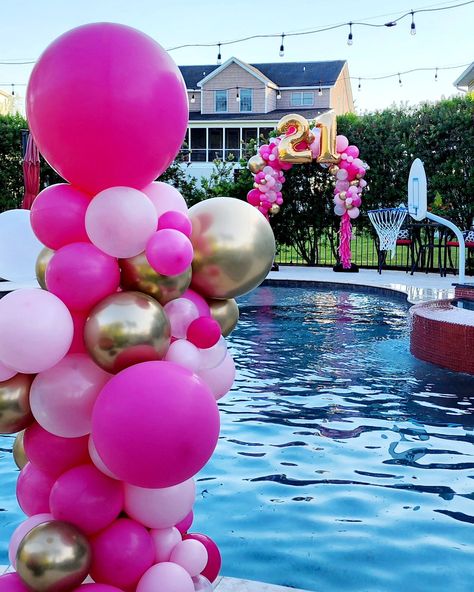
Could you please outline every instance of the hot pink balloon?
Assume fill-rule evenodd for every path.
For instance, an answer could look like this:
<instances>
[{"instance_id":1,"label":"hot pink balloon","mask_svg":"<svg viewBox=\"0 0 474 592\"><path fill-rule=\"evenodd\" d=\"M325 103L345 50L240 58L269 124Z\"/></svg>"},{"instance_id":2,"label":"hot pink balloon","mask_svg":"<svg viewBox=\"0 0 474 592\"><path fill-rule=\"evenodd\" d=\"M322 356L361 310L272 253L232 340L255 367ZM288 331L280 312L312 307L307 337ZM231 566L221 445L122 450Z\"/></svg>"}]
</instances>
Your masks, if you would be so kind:
<instances>
[{"instance_id":1,"label":"hot pink balloon","mask_svg":"<svg viewBox=\"0 0 474 592\"><path fill-rule=\"evenodd\" d=\"M99 368L87 354L69 354L52 368L37 375L32 384L30 392L30 404L34 417L43 428L55 435L67 438L75 438L89 434L91 429L92 410L100 391L112 375Z\"/></svg>"},{"instance_id":2,"label":"hot pink balloon","mask_svg":"<svg viewBox=\"0 0 474 592\"><path fill-rule=\"evenodd\" d=\"M189 300L194 303L199 313L199 316L203 316L208 317L211 315L209 305L205 299L198 293L194 289L188 288L181 296L181 297Z\"/></svg>"},{"instance_id":3,"label":"hot pink balloon","mask_svg":"<svg viewBox=\"0 0 474 592\"><path fill-rule=\"evenodd\" d=\"M87 351L84 340L84 331L85 323L88 317L89 311L70 311L72 317L74 329L73 339L68 354L77 353L84 353Z\"/></svg>"},{"instance_id":4,"label":"hot pink balloon","mask_svg":"<svg viewBox=\"0 0 474 592\"><path fill-rule=\"evenodd\" d=\"M191 539L187 539L182 541L175 546L171 552L170 561L175 563L181 566L188 572L190 576L196 576L204 570L208 561L208 555L206 547L199 541Z\"/></svg>"},{"instance_id":5,"label":"hot pink balloon","mask_svg":"<svg viewBox=\"0 0 474 592\"><path fill-rule=\"evenodd\" d=\"M183 540L187 540L190 539L200 541L205 547L208 554L208 560L206 566L202 572L202 575L206 577L210 582L214 582L219 574L222 562L221 556L218 548L215 542L211 538L206 535L198 533L190 533L183 536Z\"/></svg>"},{"instance_id":6,"label":"hot pink balloon","mask_svg":"<svg viewBox=\"0 0 474 592\"><path fill-rule=\"evenodd\" d=\"M49 291L57 296L72 310L87 311L107 296L117 291L120 281L120 271L117 259L108 255L92 244L83 242L77 242L62 247L53 255L46 269L46 280Z\"/></svg>"},{"instance_id":7,"label":"hot pink balloon","mask_svg":"<svg viewBox=\"0 0 474 592\"><path fill-rule=\"evenodd\" d=\"M160 215L158 221L158 230L166 229L168 228L177 230L186 235L184 236L190 237L192 230L192 224L187 214L179 211L168 211Z\"/></svg>"},{"instance_id":8,"label":"hot pink balloon","mask_svg":"<svg viewBox=\"0 0 474 592\"><path fill-rule=\"evenodd\" d=\"M192 372L172 362L158 361L137 364L124 370L112 378L101 391L94 408L92 436L99 455L110 470L121 479L136 486L147 488L169 487L187 480L199 471L209 459L216 445L219 432L219 415L216 403L207 386Z\"/></svg>"},{"instance_id":9,"label":"hot pink balloon","mask_svg":"<svg viewBox=\"0 0 474 592\"><path fill-rule=\"evenodd\" d=\"M0 363L0 382L2 382L8 380L17 374L17 371L7 367L1 361Z\"/></svg>"},{"instance_id":10,"label":"hot pink balloon","mask_svg":"<svg viewBox=\"0 0 474 592\"><path fill-rule=\"evenodd\" d=\"M39 424L35 423L26 429L24 437L24 447L27 456L32 465L56 478L61 474L69 469L88 461L88 437L72 438L65 438L54 435L42 428Z\"/></svg>"},{"instance_id":11,"label":"hot pink balloon","mask_svg":"<svg viewBox=\"0 0 474 592\"><path fill-rule=\"evenodd\" d=\"M186 338L198 348L206 349L216 345L221 336L221 331L219 323L215 320L209 317L199 317L191 322L187 330Z\"/></svg>"},{"instance_id":12,"label":"hot pink balloon","mask_svg":"<svg viewBox=\"0 0 474 592\"><path fill-rule=\"evenodd\" d=\"M336 138L336 150L339 154L340 153L344 152L349 145L349 142L347 138L343 135L337 135Z\"/></svg>"},{"instance_id":13,"label":"hot pink balloon","mask_svg":"<svg viewBox=\"0 0 474 592\"><path fill-rule=\"evenodd\" d=\"M181 274L191 265L193 258L193 247L191 242L187 236L178 230L170 228L156 231L151 237L146 246L146 257L151 266L157 273L167 276L172 276Z\"/></svg>"},{"instance_id":14,"label":"hot pink balloon","mask_svg":"<svg viewBox=\"0 0 474 592\"><path fill-rule=\"evenodd\" d=\"M154 561L155 551L152 539L145 527L132 520L126 519L119 519L91 539L92 555L92 563L90 574L94 581L122 588L129 588L135 585L142 576L152 565Z\"/></svg>"},{"instance_id":15,"label":"hot pink balloon","mask_svg":"<svg viewBox=\"0 0 474 592\"><path fill-rule=\"evenodd\" d=\"M31 516L50 512L49 501L50 492L55 481L54 477L35 467L29 461L20 472L17 483L16 491L18 502L21 508L26 515Z\"/></svg>"},{"instance_id":16,"label":"hot pink balloon","mask_svg":"<svg viewBox=\"0 0 474 592\"><path fill-rule=\"evenodd\" d=\"M157 489L149 489L138 487L128 484L124 484L124 492L125 496L124 507L127 514L133 519L149 528L160 529L171 527L184 518L192 508L195 500L195 484L193 479L189 479L174 486Z\"/></svg>"},{"instance_id":17,"label":"hot pink balloon","mask_svg":"<svg viewBox=\"0 0 474 592\"><path fill-rule=\"evenodd\" d=\"M123 592L122 590L116 587L105 584L91 583L86 583L74 589L72 592Z\"/></svg>"},{"instance_id":18,"label":"hot pink balloon","mask_svg":"<svg viewBox=\"0 0 474 592\"><path fill-rule=\"evenodd\" d=\"M122 510L124 498L121 483L106 476L92 465L82 465L69 470L61 475L52 487L50 498L50 509L55 519L73 524L86 534L93 534L109 526L118 516Z\"/></svg>"},{"instance_id":19,"label":"hot pink balloon","mask_svg":"<svg viewBox=\"0 0 474 592\"><path fill-rule=\"evenodd\" d=\"M31 225L36 236L46 246L55 250L71 243L88 241L85 225L85 214L90 201L91 197L73 186L66 184L56 184L48 187L41 191L35 199L31 208Z\"/></svg>"},{"instance_id":20,"label":"hot pink balloon","mask_svg":"<svg viewBox=\"0 0 474 592\"><path fill-rule=\"evenodd\" d=\"M71 344L73 335L73 324L71 316L67 308L61 300L49 292L38 289L24 289L11 292L0 300L0 360L9 367L23 373L37 373L45 370L53 366L61 360L67 352Z\"/></svg>"},{"instance_id":21,"label":"hot pink balloon","mask_svg":"<svg viewBox=\"0 0 474 592\"><path fill-rule=\"evenodd\" d=\"M235 378L235 365L232 357L228 352L223 362L214 368L199 370L198 374L208 386L213 394L216 400L218 400L228 393L232 386Z\"/></svg>"},{"instance_id":22,"label":"hot pink balloon","mask_svg":"<svg viewBox=\"0 0 474 592\"><path fill-rule=\"evenodd\" d=\"M17 573L9 573L7 574L0 575L0 592L32 592L23 582Z\"/></svg>"},{"instance_id":23,"label":"hot pink balloon","mask_svg":"<svg viewBox=\"0 0 474 592\"><path fill-rule=\"evenodd\" d=\"M188 208L185 199L177 189L167 183L159 182L154 182L142 188L142 190L149 198L152 202L159 217L166 212L171 211L178 211L187 214Z\"/></svg>"},{"instance_id":24,"label":"hot pink balloon","mask_svg":"<svg viewBox=\"0 0 474 592\"><path fill-rule=\"evenodd\" d=\"M175 525L175 526L179 531L180 533L184 534L188 531L192 524L194 519L194 515L192 509L185 518Z\"/></svg>"},{"instance_id":25,"label":"hot pink balloon","mask_svg":"<svg viewBox=\"0 0 474 592\"><path fill-rule=\"evenodd\" d=\"M174 563L168 562L164 562L153 566L143 575L138 584L136 592L155 592L159 591L168 592L194 592L194 585L191 577L185 569Z\"/></svg>"},{"instance_id":26,"label":"hot pink balloon","mask_svg":"<svg viewBox=\"0 0 474 592\"><path fill-rule=\"evenodd\" d=\"M150 534L154 543L155 549L155 563L169 561L170 556L173 549L176 545L182 541L181 533L177 528L173 527L151 530Z\"/></svg>"},{"instance_id":27,"label":"hot pink balloon","mask_svg":"<svg viewBox=\"0 0 474 592\"><path fill-rule=\"evenodd\" d=\"M155 41L143 33L124 25L103 22L80 26L60 36L42 54L33 69L27 89L27 115L30 128L41 153L63 178L89 193L94 194L108 187L123 185L140 189L158 177L174 159L181 147L188 121L188 105L185 85L179 70L167 52ZM66 130L68 136L73 141L65 141Z\"/></svg>"},{"instance_id":28,"label":"hot pink balloon","mask_svg":"<svg viewBox=\"0 0 474 592\"><path fill-rule=\"evenodd\" d=\"M16 567L16 553L21 542L28 532L33 528L45 522L53 520L52 514L48 513L44 513L31 516L21 523L15 530L10 538L8 554L10 563L13 567Z\"/></svg>"},{"instance_id":29,"label":"hot pink balloon","mask_svg":"<svg viewBox=\"0 0 474 592\"><path fill-rule=\"evenodd\" d=\"M359 150L357 146L353 145L349 145L345 150L345 152L348 156L352 156L353 158L357 158L359 155Z\"/></svg>"},{"instance_id":30,"label":"hot pink balloon","mask_svg":"<svg viewBox=\"0 0 474 592\"><path fill-rule=\"evenodd\" d=\"M92 243L109 255L119 258L129 258L143 252L148 241L156 230L158 217L152 202L144 193L130 187L115 186L104 190L94 197L87 210L85 221L88 236Z\"/></svg>"}]
</instances>

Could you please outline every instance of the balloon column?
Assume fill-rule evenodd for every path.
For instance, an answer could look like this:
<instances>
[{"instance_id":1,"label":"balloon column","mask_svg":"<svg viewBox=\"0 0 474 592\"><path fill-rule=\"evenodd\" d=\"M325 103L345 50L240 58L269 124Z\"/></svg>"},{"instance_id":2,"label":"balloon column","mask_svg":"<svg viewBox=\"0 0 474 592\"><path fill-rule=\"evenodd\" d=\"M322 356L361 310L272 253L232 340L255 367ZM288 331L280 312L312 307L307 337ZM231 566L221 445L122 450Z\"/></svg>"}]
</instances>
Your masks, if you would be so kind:
<instances>
[{"instance_id":1,"label":"balloon column","mask_svg":"<svg viewBox=\"0 0 474 592\"><path fill-rule=\"evenodd\" d=\"M275 252L273 233L266 219L247 203L230 198L210 199L189 209L177 190L154 179L165 170L180 149L187 124L187 94L180 72L161 46L145 35L126 26L104 23L82 26L63 35L45 50L34 68L27 91L27 112L32 135L50 164L70 183L51 186L38 195L31 211L31 226L42 247L36 267L41 289L20 289L0 299L0 434L18 433L13 455L21 471L17 486L18 501L27 518L12 535L9 551L15 573L0 577L0 590L44 592L138 592L211 590L222 563L217 545L205 535L191 532L196 474L211 457L220 434L217 401L230 390L236 370L225 340L238 321L238 308L233 298L256 287L269 272ZM88 575L94 583L82 584Z\"/></svg>"},{"instance_id":2,"label":"balloon column","mask_svg":"<svg viewBox=\"0 0 474 592\"><path fill-rule=\"evenodd\" d=\"M329 173L334 177L334 213L341 217L339 255L343 268L347 269L351 268L351 256L350 243L352 236L351 220L357 218L362 201L361 194L367 183L364 178L367 166L359 157L359 149L354 145L349 145L348 139L342 135L336 136L336 120L333 114L326 114L311 129L308 121L299 114L284 116L280 121L277 128L280 135L271 139L269 143L259 147L258 154L250 158L248 167L254 176L254 188L247 194L247 201L267 217L271 214L277 214L283 202L282 187L285 180L284 172L290 169L295 164L307 163L315 160L324 167L329 167Z\"/></svg>"}]
</instances>

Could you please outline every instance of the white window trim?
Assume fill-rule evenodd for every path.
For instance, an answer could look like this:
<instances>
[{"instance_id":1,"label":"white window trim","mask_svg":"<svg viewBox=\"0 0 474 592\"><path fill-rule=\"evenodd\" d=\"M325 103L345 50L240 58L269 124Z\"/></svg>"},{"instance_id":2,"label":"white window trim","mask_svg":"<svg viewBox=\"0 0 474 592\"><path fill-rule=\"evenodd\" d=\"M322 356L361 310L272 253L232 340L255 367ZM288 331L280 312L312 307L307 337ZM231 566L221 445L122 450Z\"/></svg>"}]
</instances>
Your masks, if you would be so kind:
<instances>
[{"instance_id":1,"label":"white window trim","mask_svg":"<svg viewBox=\"0 0 474 592\"><path fill-rule=\"evenodd\" d=\"M252 113L253 111L254 101L254 97L253 88L239 88L240 95L240 99L239 110L242 113ZM243 111L242 108L242 91L250 91L250 110Z\"/></svg>"},{"instance_id":2,"label":"white window trim","mask_svg":"<svg viewBox=\"0 0 474 592\"><path fill-rule=\"evenodd\" d=\"M222 89L216 89L213 91L214 95L214 112L217 113L225 113L229 112L229 103L228 90ZM226 109L225 111L217 110L217 93L220 92L225 92L226 96Z\"/></svg>"},{"instance_id":3,"label":"white window trim","mask_svg":"<svg viewBox=\"0 0 474 592\"><path fill-rule=\"evenodd\" d=\"M293 107L314 107L315 105L315 99L314 92L308 91L295 91L291 93L290 100L290 106ZM312 103L310 104L305 104L304 101L304 96L305 92L307 94L311 94L312 96ZM299 104L295 104L293 101L293 97L296 95L301 95L301 99Z\"/></svg>"}]
</instances>

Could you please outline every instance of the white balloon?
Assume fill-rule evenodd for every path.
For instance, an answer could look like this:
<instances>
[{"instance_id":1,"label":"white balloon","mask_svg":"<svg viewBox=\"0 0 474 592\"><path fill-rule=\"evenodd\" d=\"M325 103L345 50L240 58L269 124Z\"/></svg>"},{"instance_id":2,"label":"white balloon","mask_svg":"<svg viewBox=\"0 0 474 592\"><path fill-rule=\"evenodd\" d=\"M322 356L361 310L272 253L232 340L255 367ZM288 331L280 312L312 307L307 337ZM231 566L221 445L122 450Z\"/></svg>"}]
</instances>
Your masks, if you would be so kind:
<instances>
[{"instance_id":1,"label":"white balloon","mask_svg":"<svg viewBox=\"0 0 474 592\"><path fill-rule=\"evenodd\" d=\"M30 211L22 209L4 211L0 215L0 277L6 280L23 283L32 283L36 286L36 275L35 268L37 257L44 246L37 238L32 229L30 221Z\"/></svg>"}]
</instances>

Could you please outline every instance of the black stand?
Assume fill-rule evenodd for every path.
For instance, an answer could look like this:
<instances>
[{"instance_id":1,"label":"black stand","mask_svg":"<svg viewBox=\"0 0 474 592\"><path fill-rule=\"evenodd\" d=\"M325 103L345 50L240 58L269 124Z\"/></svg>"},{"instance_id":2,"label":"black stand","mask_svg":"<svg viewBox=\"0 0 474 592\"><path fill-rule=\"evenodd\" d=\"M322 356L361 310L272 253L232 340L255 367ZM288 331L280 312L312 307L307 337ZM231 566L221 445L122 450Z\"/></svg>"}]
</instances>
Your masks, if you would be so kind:
<instances>
[{"instance_id":1,"label":"black stand","mask_svg":"<svg viewBox=\"0 0 474 592\"><path fill-rule=\"evenodd\" d=\"M342 267L342 263L337 263L333 268L334 273L335 272L348 273L357 273L359 272L359 268L356 264L352 263L351 262L351 267L347 269Z\"/></svg>"}]
</instances>

